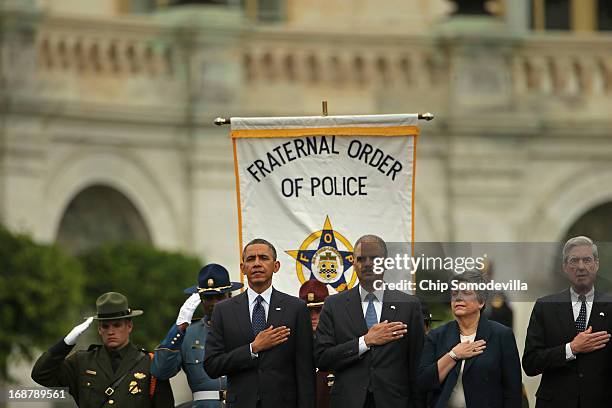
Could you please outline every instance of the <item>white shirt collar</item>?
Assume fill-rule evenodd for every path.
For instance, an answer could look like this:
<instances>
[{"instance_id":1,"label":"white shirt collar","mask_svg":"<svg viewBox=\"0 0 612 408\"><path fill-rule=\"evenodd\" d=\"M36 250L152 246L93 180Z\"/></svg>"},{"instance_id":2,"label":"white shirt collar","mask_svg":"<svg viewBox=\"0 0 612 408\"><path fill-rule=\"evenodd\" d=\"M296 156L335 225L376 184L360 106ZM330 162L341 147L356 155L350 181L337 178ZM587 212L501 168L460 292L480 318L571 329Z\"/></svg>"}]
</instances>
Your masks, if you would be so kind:
<instances>
[{"instance_id":1,"label":"white shirt collar","mask_svg":"<svg viewBox=\"0 0 612 408\"><path fill-rule=\"evenodd\" d=\"M378 301L382 303L384 294L384 290L374 290L374 292L372 292L375 296ZM359 288L361 300L363 302L367 301L365 299L367 295L369 292L366 290L360 285L359 284Z\"/></svg>"},{"instance_id":2,"label":"white shirt collar","mask_svg":"<svg viewBox=\"0 0 612 408\"><path fill-rule=\"evenodd\" d=\"M257 296L261 295L266 303L270 306L270 301L272 292L273 290L273 286L271 285L270 287L266 289L263 293L259 294L249 287L247 288L247 292L249 303L250 305L254 303L256 300Z\"/></svg>"},{"instance_id":3,"label":"white shirt collar","mask_svg":"<svg viewBox=\"0 0 612 408\"><path fill-rule=\"evenodd\" d=\"M587 292L585 296L588 303L593 303L594 299L594 285L589 292ZM579 296L571 286L570 288L570 294L572 303L579 302Z\"/></svg>"}]
</instances>

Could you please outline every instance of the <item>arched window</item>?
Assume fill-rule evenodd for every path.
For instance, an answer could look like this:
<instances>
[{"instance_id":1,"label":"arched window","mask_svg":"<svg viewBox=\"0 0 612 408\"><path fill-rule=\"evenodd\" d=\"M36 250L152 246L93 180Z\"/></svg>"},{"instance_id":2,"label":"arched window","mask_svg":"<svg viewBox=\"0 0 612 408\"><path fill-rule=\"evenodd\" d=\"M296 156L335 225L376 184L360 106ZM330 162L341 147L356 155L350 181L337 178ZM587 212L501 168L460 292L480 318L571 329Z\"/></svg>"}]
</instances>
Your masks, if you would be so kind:
<instances>
[{"instance_id":1,"label":"arched window","mask_svg":"<svg viewBox=\"0 0 612 408\"><path fill-rule=\"evenodd\" d=\"M65 210L58 229L56 241L60 246L72 253L77 253L106 243L130 241L151 242L150 234L144 220L136 208L128 198L114 188L103 185L93 185L79 192L70 202Z\"/></svg>"}]
</instances>

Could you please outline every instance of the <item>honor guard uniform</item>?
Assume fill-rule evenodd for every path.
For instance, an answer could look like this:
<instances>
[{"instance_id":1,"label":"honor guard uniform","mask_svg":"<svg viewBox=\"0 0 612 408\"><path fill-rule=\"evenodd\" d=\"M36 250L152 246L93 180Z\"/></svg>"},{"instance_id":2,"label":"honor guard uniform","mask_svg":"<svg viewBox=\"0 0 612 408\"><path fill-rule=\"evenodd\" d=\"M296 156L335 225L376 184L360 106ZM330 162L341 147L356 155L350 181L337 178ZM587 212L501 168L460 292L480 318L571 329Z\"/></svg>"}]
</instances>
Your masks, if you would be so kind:
<instances>
[{"instance_id":1,"label":"honor guard uniform","mask_svg":"<svg viewBox=\"0 0 612 408\"><path fill-rule=\"evenodd\" d=\"M299 290L299 297L306 302L311 315L313 334L314 335L324 301L328 297L329 293L326 285L315 278L313 278L303 283ZM328 408L330 404L330 391L334 381L334 376L331 372L321 371L317 368L316 371L316 408Z\"/></svg>"},{"instance_id":2,"label":"honor guard uniform","mask_svg":"<svg viewBox=\"0 0 612 408\"><path fill-rule=\"evenodd\" d=\"M210 319L214 305L218 301L228 297L230 292L239 289L244 285L237 282L230 282L229 273L223 266L216 264L210 264L201 269L198 276L198 285L188 288L184 292L191 295L180 309L176 323L170 329L166 337L155 351L152 370L155 376L161 379L169 379L178 373L182 368L186 375L194 400L184 405L188 407L207 408L219 408L224 398L224 392L227 388L225 377L213 379L208 376L204 369L203 363L205 354L205 342L210 329ZM204 318L192 323L193 314L200 303L204 304Z\"/></svg>"},{"instance_id":3,"label":"honor guard uniform","mask_svg":"<svg viewBox=\"0 0 612 408\"><path fill-rule=\"evenodd\" d=\"M96 303L98 315L89 318L83 323L75 327L66 337L43 354L36 362L32 371L33 380L44 387L67 387L79 407L84 408L113 408L117 407L144 408L174 408L174 400L169 382L157 379L150 374L151 358L153 356L129 342L129 335L133 327L131 318L142 314L142 310L133 310L129 308L127 298L120 293L110 292L99 297ZM98 331L102 339L103 345L91 345L87 351L78 351L68 356L76 343L78 337L89 327L93 320L98 320Z\"/></svg>"}]
</instances>

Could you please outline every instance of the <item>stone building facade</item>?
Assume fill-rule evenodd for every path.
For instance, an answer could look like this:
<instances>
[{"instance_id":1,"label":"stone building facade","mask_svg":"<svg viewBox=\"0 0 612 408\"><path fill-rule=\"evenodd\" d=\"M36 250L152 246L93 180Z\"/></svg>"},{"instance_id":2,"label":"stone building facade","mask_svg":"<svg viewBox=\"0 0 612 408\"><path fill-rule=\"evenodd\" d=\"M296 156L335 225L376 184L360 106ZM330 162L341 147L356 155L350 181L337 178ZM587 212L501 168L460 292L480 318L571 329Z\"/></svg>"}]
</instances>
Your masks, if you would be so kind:
<instances>
[{"instance_id":1,"label":"stone building facade","mask_svg":"<svg viewBox=\"0 0 612 408\"><path fill-rule=\"evenodd\" d=\"M318 115L323 98L329 102L330 114L366 114L433 111L437 119L423 124L418 146L416 217L416 237L418 241L553 242L565 239L569 231L582 232L579 221L599 208L598 217L609 219L612 192L612 35L606 31L605 2L568 0L566 9L556 9L544 0L496 1L486 5L493 14L453 12L452 2L441 0L339 0L215 1L125 0L0 1L0 223L44 242L61 241L75 250L97 243L97 238L136 237L167 249L180 249L239 269L232 149L227 129L213 126L215 116L257 116ZM515 305L517 341L522 345L532 302ZM99 197L112 197L113 204L102 208ZM538 380L528 379L527 386L532 395ZM100 230L99 219L114 220ZM550 275L542 272L541 283L550 282ZM605 231L595 239L608 240ZM508 266L506 274L519 273Z\"/></svg>"}]
</instances>

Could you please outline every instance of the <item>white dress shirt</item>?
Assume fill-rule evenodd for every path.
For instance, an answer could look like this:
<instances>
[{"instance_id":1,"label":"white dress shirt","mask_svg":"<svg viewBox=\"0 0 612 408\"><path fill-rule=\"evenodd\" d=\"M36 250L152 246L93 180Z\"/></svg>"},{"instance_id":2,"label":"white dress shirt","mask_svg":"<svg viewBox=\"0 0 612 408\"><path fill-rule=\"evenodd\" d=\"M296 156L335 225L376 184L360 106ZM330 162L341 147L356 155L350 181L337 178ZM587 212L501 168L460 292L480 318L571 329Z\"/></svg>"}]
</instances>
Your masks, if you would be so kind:
<instances>
[{"instance_id":1,"label":"white dress shirt","mask_svg":"<svg viewBox=\"0 0 612 408\"><path fill-rule=\"evenodd\" d=\"M265 313L266 320L267 320L270 303L271 296L273 289L272 285L270 287L260 294L255 291L249 287L247 289L247 293L249 305L249 319L252 323L253 310L257 301L257 297L261 295L263 299L261 303L264 309ZM258 353L253 353L252 348L252 342L249 346L251 353L251 357L254 358L258 357Z\"/></svg>"},{"instance_id":2,"label":"white dress shirt","mask_svg":"<svg viewBox=\"0 0 612 408\"><path fill-rule=\"evenodd\" d=\"M570 295L573 313L574 321L578 318L582 303L579 299L579 295L574 291L573 287L570 287ZM585 294L586 300L586 313L587 329L594 300L594 286L589 292ZM565 348L566 354L566 361L570 361L576 359L576 357L572 350L571 351L570 343L567 343Z\"/></svg>"},{"instance_id":3,"label":"white dress shirt","mask_svg":"<svg viewBox=\"0 0 612 408\"><path fill-rule=\"evenodd\" d=\"M373 300L373 304L375 309L377 318L376 321L380 322L382 311L384 291L380 290L375 290L373 293L376 299ZM361 300L363 316L365 317L367 309L369 303L366 297L369 292L364 289L360 284L359 289ZM359 339L359 354L360 356L364 353L370 349L365 342L365 336L361 336Z\"/></svg>"}]
</instances>

